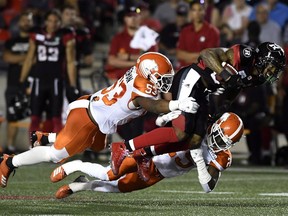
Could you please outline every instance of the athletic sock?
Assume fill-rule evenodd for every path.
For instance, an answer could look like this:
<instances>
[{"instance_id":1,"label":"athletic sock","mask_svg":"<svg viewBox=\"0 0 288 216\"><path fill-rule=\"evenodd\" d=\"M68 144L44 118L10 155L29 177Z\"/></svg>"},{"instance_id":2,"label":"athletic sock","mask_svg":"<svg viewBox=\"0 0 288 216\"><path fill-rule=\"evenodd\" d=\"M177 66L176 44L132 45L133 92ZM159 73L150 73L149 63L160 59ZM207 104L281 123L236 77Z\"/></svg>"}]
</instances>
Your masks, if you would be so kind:
<instances>
[{"instance_id":1,"label":"athletic sock","mask_svg":"<svg viewBox=\"0 0 288 216\"><path fill-rule=\"evenodd\" d=\"M178 138L175 132L174 128L170 127L165 127L167 128L158 128L149 132L139 136L129 141L129 145L132 150L138 149L150 146L155 145L155 146L163 143L168 143L177 142L178 140Z\"/></svg>"}]
</instances>

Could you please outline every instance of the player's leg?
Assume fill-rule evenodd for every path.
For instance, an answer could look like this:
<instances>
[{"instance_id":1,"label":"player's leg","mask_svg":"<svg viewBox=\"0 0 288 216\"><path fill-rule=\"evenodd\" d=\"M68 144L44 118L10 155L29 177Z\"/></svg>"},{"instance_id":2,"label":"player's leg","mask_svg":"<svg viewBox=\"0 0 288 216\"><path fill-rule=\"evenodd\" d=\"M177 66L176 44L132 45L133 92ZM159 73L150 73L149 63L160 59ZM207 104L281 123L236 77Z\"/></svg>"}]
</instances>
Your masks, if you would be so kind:
<instances>
[{"instance_id":1,"label":"player's leg","mask_svg":"<svg viewBox=\"0 0 288 216\"><path fill-rule=\"evenodd\" d=\"M82 160L76 160L69 162L62 165L55 169L54 170L51 175L52 176L56 176L58 172L63 173L63 176L62 177L57 179L53 178L51 178L51 181L56 182L56 180L59 181L63 179L67 176L75 172L79 171L84 173L90 176L101 180L105 180L105 181L109 180L108 177L107 173L110 168L111 167L105 167L99 164L95 163L85 162L80 161Z\"/></svg>"},{"instance_id":2,"label":"player's leg","mask_svg":"<svg viewBox=\"0 0 288 216\"><path fill-rule=\"evenodd\" d=\"M87 113L87 108L78 108L70 111L65 127L62 130L57 136L56 142L54 144L55 148L61 150L59 149L65 148L70 156L78 154L89 148L100 151L105 147L106 135L100 132L98 126L93 123ZM51 173L50 178L52 182L56 182L62 180L66 176L65 172L63 168L57 168ZM79 117L81 119L79 122Z\"/></svg>"},{"instance_id":3,"label":"player's leg","mask_svg":"<svg viewBox=\"0 0 288 216\"><path fill-rule=\"evenodd\" d=\"M55 195L57 199L60 199L65 198L75 193L77 193L83 191L88 191L103 192L118 193L120 192L118 188L118 181L106 181L96 180L85 182L86 181L82 178L83 179L77 180L77 179L81 178L81 176L79 176L75 181L67 185L65 185L59 188Z\"/></svg>"},{"instance_id":4,"label":"player's leg","mask_svg":"<svg viewBox=\"0 0 288 216\"><path fill-rule=\"evenodd\" d=\"M34 82L30 96L31 117L31 121L29 129L29 132L33 131L37 131L40 130L40 126L42 117L42 113L45 111L46 101L47 97L46 96L49 91L50 86L46 83L41 83L41 86L40 84L40 80L39 78L35 78Z\"/></svg>"},{"instance_id":5,"label":"player's leg","mask_svg":"<svg viewBox=\"0 0 288 216\"><path fill-rule=\"evenodd\" d=\"M48 99L49 100L48 105L49 103L49 112L51 113L51 117L53 126L53 128L52 132L59 133L63 127L62 120L62 112L64 100L63 89L63 80L56 78L53 83L53 88L50 88Z\"/></svg>"},{"instance_id":6,"label":"player's leg","mask_svg":"<svg viewBox=\"0 0 288 216\"><path fill-rule=\"evenodd\" d=\"M79 108L71 111L69 115L65 126L61 132L60 132L56 141L51 147L47 146L40 146L13 157L6 155L3 159L0 165L0 177L6 181L0 184L1 187L6 187L9 176L14 169L21 166L26 165L30 165L42 162L46 162L51 161L56 163L61 161L71 156L84 151L85 149L90 147L94 140L96 134L98 130L97 126L93 124L90 119L85 108ZM104 136L104 140L98 139L99 143L106 141ZM79 121L79 117L81 117L81 121Z\"/></svg>"}]
</instances>

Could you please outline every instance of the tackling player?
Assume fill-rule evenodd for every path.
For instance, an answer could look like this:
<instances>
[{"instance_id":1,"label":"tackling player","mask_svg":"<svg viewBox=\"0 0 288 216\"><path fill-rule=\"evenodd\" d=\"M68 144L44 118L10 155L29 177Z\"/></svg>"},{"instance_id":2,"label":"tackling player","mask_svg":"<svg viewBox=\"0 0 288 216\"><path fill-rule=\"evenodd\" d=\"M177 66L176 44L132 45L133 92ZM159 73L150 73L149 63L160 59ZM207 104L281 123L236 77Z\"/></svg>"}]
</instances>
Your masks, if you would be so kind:
<instances>
[{"instance_id":1,"label":"tackling player","mask_svg":"<svg viewBox=\"0 0 288 216\"><path fill-rule=\"evenodd\" d=\"M242 121L239 116L233 113L224 113L207 131L207 133L201 144L201 148L193 150L180 151L153 157L150 168L150 174L151 178L147 181L143 181L137 174L137 164L133 157L126 157L122 164L118 175L114 175L110 166L104 167L99 164L95 164L78 160L66 163L57 168L65 170L65 175L61 180L68 175L74 172L80 171L100 180L87 181L89 180L82 177L78 178L71 184L62 186L56 193L56 198L60 199L81 191L90 190L90 191L123 193L143 189L153 185L159 182L165 178L175 177L184 174L197 167L199 181L204 191L208 193L214 189L220 177L220 173L230 166L232 162L232 155L229 149L239 141L242 136L244 129Z\"/></svg>"},{"instance_id":2,"label":"tackling player","mask_svg":"<svg viewBox=\"0 0 288 216\"><path fill-rule=\"evenodd\" d=\"M147 160L152 156L190 148L198 148L204 136L208 117L208 97L210 93L214 93L218 94L225 89L226 99L219 111L220 115L225 112L233 100L243 88L257 86L267 82L271 83L277 80L283 71L285 66L286 58L283 50L279 45L270 42L266 42L261 44L254 50L250 47L243 45L235 45L228 49L218 48L214 48L203 50L200 55L199 62L183 68L176 73L171 90L173 100L184 98L190 96L196 99L196 102L200 105L200 109L194 114L182 112L180 116L172 121L172 127L159 128L122 143L121 142L112 144L111 166L114 174L117 175L121 164L123 160L128 154L133 152L134 156L139 166L138 170L142 170L142 178L148 180L149 176L147 164ZM181 143L178 141L186 141Z\"/></svg>"},{"instance_id":3,"label":"tackling player","mask_svg":"<svg viewBox=\"0 0 288 216\"><path fill-rule=\"evenodd\" d=\"M77 100L69 104L68 114L66 123L64 127L57 136L55 143L51 146L38 146L30 150L15 156L3 155L0 167L0 187L6 187L9 176L14 169L21 166L36 164L42 162L60 162L89 148L96 152L105 149L106 134L111 134L116 132L117 126L127 123L130 120L138 117L144 114L148 111L160 114L176 110L181 110L187 112L196 112L198 108L198 104L194 102L194 98L190 97L185 99L168 101L163 99L159 99L160 92L167 93L171 86L174 75L174 71L168 58L159 53L149 52L140 56L137 61L136 66L134 66L122 77L111 86L104 89L100 90L92 95L83 96ZM59 173L55 172L55 176Z\"/></svg>"}]
</instances>

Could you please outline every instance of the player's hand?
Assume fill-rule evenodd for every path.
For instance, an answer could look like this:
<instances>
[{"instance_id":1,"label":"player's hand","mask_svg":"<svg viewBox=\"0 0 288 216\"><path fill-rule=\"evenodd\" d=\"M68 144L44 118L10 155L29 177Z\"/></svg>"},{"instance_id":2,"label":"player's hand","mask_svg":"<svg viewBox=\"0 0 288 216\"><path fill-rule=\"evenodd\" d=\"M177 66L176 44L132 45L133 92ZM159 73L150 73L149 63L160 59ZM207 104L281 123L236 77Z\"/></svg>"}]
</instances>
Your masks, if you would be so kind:
<instances>
[{"instance_id":1,"label":"player's hand","mask_svg":"<svg viewBox=\"0 0 288 216\"><path fill-rule=\"evenodd\" d=\"M204 160L203 156L203 152L201 148L196 149L190 150L190 153L192 158L196 164L203 161Z\"/></svg>"},{"instance_id":2,"label":"player's hand","mask_svg":"<svg viewBox=\"0 0 288 216\"><path fill-rule=\"evenodd\" d=\"M239 88L243 86L243 83L240 75L232 75L228 80L223 83L225 89L230 88Z\"/></svg>"},{"instance_id":3,"label":"player's hand","mask_svg":"<svg viewBox=\"0 0 288 216\"><path fill-rule=\"evenodd\" d=\"M161 126L160 127L165 125L166 124L170 121L172 121L172 120L177 118L181 113L181 111L180 110L176 110L161 116L158 116L155 122L157 126Z\"/></svg>"},{"instance_id":4,"label":"player's hand","mask_svg":"<svg viewBox=\"0 0 288 216\"><path fill-rule=\"evenodd\" d=\"M199 105L193 97L189 97L185 99L179 101L178 108L179 110L189 113L194 113L192 114L196 113L199 107Z\"/></svg>"},{"instance_id":5,"label":"player's hand","mask_svg":"<svg viewBox=\"0 0 288 216\"><path fill-rule=\"evenodd\" d=\"M217 88L216 91L215 91L210 94L215 95L222 95L224 93L225 89L220 87L221 88Z\"/></svg>"}]
</instances>

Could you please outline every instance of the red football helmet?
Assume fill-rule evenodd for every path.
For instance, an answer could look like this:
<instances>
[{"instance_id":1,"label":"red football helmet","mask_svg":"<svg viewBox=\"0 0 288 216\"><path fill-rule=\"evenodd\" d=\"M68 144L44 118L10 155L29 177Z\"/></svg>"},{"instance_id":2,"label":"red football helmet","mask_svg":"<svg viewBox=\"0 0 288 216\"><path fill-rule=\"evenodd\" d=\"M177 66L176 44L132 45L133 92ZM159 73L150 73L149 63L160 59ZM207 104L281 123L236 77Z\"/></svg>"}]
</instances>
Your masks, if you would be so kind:
<instances>
[{"instance_id":1,"label":"red football helmet","mask_svg":"<svg viewBox=\"0 0 288 216\"><path fill-rule=\"evenodd\" d=\"M240 117L234 113L230 112L226 112L213 124L209 132L208 133L207 140L208 146L212 151L216 153L220 151L226 150L233 146L237 142L239 141L243 134L244 130L244 128L243 123Z\"/></svg>"},{"instance_id":2,"label":"red football helmet","mask_svg":"<svg viewBox=\"0 0 288 216\"><path fill-rule=\"evenodd\" d=\"M165 56L159 53L155 52L147 52L139 57L137 60L136 66L136 70L138 74L146 79L150 80L156 87L158 89L163 93L167 93L171 87L173 79L175 73L174 72L173 67L169 59Z\"/></svg>"}]
</instances>

